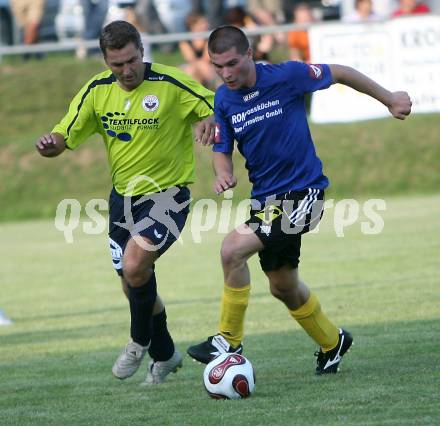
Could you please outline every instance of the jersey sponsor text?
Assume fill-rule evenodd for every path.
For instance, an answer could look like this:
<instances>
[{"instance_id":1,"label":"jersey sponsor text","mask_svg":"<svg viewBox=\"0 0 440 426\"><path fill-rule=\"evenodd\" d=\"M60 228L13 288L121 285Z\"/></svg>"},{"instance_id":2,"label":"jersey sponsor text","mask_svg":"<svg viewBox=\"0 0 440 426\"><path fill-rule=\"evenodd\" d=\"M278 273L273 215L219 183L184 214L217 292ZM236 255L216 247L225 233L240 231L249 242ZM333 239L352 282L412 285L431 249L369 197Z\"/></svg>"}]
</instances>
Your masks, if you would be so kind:
<instances>
[{"instance_id":1,"label":"jersey sponsor text","mask_svg":"<svg viewBox=\"0 0 440 426\"><path fill-rule=\"evenodd\" d=\"M245 121L247 117L248 116L256 112L257 112L276 106L280 104L280 101L277 99L273 101L269 101L262 103L258 104L254 107L240 113L232 115L231 120L232 125Z\"/></svg>"}]
</instances>

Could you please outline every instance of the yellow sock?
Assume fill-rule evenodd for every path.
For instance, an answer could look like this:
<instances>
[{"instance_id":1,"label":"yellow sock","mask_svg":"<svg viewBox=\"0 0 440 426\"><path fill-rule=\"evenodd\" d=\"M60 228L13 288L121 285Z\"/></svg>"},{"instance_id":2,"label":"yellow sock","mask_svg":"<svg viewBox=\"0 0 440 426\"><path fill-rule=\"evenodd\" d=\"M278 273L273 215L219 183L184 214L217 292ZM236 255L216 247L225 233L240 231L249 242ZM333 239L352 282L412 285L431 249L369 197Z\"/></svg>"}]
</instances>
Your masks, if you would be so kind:
<instances>
[{"instance_id":1,"label":"yellow sock","mask_svg":"<svg viewBox=\"0 0 440 426\"><path fill-rule=\"evenodd\" d=\"M322 311L320 304L316 296L311 293L309 298L306 303L296 310L288 310L291 315L322 349L324 353L336 347L338 342L339 330L327 317Z\"/></svg>"},{"instance_id":2,"label":"yellow sock","mask_svg":"<svg viewBox=\"0 0 440 426\"><path fill-rule=\"evenodd\" d=\"M244 319L250 293L250 285L240 288L234 288L225 284L221 303L220 334L234 347L238 346L242 341L244 333Z\"/></svg>"}]
</instances>

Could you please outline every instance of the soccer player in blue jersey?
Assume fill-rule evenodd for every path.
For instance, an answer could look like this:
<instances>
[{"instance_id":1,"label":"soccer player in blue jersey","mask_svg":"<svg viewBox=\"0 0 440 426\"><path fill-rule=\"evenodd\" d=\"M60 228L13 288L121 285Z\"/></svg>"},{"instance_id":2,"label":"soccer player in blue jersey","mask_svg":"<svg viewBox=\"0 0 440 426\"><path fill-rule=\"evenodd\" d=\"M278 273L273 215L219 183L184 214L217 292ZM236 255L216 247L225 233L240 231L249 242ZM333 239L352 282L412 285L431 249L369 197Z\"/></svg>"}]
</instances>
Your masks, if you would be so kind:
<instances>
[{"instance_id":1,"label":"soccer player in blue jersey","mask_svg":"<svg viewBox=\"0 0 440 426\"><path fill-rule=\"evenodd\" d=\"M165 307L158 293L155 272L155 262L177 239L185 223L189 210L190 194L187 186L194 181L193 127L196 122L196 138L204 145L214 134L210 125L213 109L214 94L176 68L154 63L143 62L143 51L140 35L133 25L123 21L115 21L104 27L100 39L100 45L108 70L93 77L75 96L66 115L54 128L51 133L41 136L36 143L36 149L43 157L55 157L82 144L93 134L100 134L106 148L111 172L113 188L109 202L109 242L114 267L121 278L124 291L128 298L131 318L131 339L111 369L115 377L124 380L136 372L147 352L151 359L144 384L150 385L163 382L169 373L178 369L182 364L182 356L176 348L167 327Z\"/></svg>"},{"instance_id":2,"label":"soccer player in blue jersey","mask_svg":"<svg viewBox=\"0 0 440 426\"><path fill-rule=\"evenodd\" d=\"M375 98L386 106L395 118L403 119L411 112L411 100L406 92L390 92L359 72L347 66L322 64L310 65L298 62L287 62L277 65L254 63L246 35L236 27L224 26L216 29L210 35L208 49L213 66L224 83L217 91L215 96L216 140L213 149L213 161L216 178L214 188L218 194L236 185L231 156L236 139L238 149L245 158L252 189L252 206L249 220L226 236L221 247L221 259L224 275L224 289L222 298L219 333L201 343L188 348L188 355L206 364L221 352L242 352L244 321L250 290L250 277L247 260L258 252L261 266L268 279L272 295L284 303L290 314L318 345L316 374L336 373L342 358L354 341L349 332L339 328L325 315L316 296L299 277L298 268L302 235L314 227L320 220L323 209L324 191L329 182L322 170L322 163L316 154L307 121L304 94L327 88L334 83L341 83Z\"/></svg>"}]
</instances>

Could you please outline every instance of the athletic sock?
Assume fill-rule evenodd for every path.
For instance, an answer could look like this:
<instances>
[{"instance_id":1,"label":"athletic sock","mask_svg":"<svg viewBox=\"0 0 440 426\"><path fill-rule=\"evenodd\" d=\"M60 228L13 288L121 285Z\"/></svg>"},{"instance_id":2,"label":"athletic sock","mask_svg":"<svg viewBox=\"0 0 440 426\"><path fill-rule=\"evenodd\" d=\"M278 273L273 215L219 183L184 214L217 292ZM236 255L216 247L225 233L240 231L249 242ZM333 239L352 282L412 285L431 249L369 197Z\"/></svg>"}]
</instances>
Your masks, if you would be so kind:
<instances>
[{"instance_id":1,"label":"athletic sock","mask_svg":"<svg viewBox=\"0 0 440 426\"><path fill-rule=\"evenodd\" d=\"M324 353L336 347L339 337L339 330L327 317L321 310L321 306L316 296L311 293L309 298L306 303L296 310L289 310L290 314L322 349Z\"/></svg>"},{"instance_id":2,"label":"athletic sock","mask_svg":"<svg viewBox=\"0 0 440 426\"><path fill-rule=\"evenodd\" d=\"M169 333L167 326L167 317L165 309L152 317L152 330L151 343L148 352L151 358L155 361L165 361L169 360L172 356L174 352L175 347L172 339Z\"/></svg>"},{"instance_id":3,"label":"athletic sock","mask_svg":"<svg viewBox=\"0 0 440 426\"><path fill-rule=\"evenodd\" d=\"M220 334L229 342L231 346L235 347L239 346L243 338L244 332L244 319L250 293L250 285L239 288L234 288L225 284L221 303Z\"/></svg>"},{"instance_id":4,"label":"athletic sock","mask_svg":"<svg viewBox=\"0 0 440 426\"><path fill-rule=\"evenodd\" d=\"M150 342L152 331L152 314L154 305L157 295L156 280L154 272L149 281L145 284L139 287L133 287L128 284L128 296L130 308L131 320L131 336L133 341L143 346L147 346Z\"/></svg>"}]
</instances>

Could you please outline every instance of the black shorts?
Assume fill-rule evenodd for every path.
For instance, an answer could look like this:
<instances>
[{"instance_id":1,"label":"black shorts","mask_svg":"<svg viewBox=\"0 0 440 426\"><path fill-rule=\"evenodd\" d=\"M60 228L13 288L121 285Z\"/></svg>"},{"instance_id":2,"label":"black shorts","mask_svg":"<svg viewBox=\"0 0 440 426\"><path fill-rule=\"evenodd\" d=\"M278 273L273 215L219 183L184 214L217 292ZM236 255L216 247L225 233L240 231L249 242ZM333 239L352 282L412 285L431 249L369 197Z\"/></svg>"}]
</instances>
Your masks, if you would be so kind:
<instances>
[{"instance_id":1,"label":"black shorts","mask_svg":"<svg viewBox=\"0 0 440 426\"><path fill-rule=\"evenodd\" d=\"M252 206L249 218L246 223L254 232L263 243L264 249L259 252L260 263L263 271L274 271L286 265L297 268L299 263L301 243L301 235L308 232L318 224L323 214L324 196L323 190L309 188L303 191L293 191L268 199L265 204L257 207Z\"/></svg>"},{"instance_id":2,"label":"black shorts","mask_svg":"<svg viewBox=\"0 0 440 426\"><path fill-rule=\"evenodd\" d=\"M160 255L164 253L178 238L185 224L189 212L190 192L188 188L175 186L153 194L128 197L122 196L113 188L109 198L109 244L114 268L121 277L123 267L122 258L128 240L135 235L139 235L148 238L153 244L145 244L145 249L149 251L156 251Z\"/></svg>"}]
</instances>

